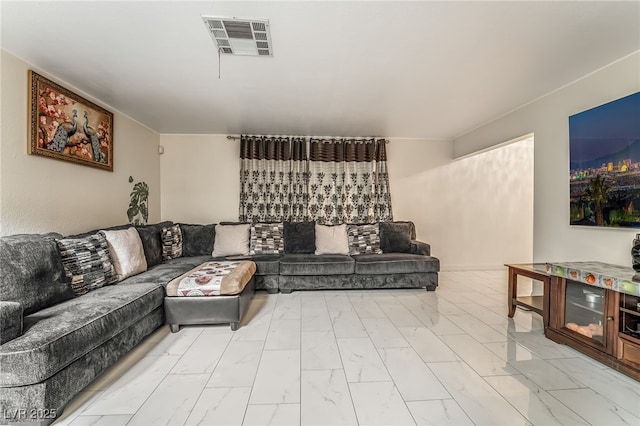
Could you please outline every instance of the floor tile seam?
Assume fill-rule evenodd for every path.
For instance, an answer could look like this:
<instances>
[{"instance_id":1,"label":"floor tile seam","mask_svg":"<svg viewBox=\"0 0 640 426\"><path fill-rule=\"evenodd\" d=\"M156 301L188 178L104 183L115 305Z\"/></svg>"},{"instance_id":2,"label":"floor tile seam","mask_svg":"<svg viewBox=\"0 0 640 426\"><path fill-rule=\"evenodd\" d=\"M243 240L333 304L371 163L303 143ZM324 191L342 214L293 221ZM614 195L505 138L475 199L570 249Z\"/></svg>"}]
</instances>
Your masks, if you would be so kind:
<instances>
[{"instance_id":1,"label":"floor tile seam","mask_svg":"<svg viewBox=\"0 0 640 426\"><path fill-rule=\"evenodd\" d=\"M558 399L552 392L555 392L552 390L545 390L536 385L537 386L541 389L548 395L559 404L564 407L579 418L583 420L587 424L591 425L592 423L570 407L563 402ZM575 389L557 389L560 390L577 390Z\"/></svg>"},{"instance_id":2,"label":"floor tile seam","mask_svg":"<svg viewBox=\"0 0 640 426\"><path fill-rule=\"evenodd\" d=\"M444 384L436 374L432 372L445 389L463 412L472 423L477 424L473 419L473 417L465 410L464 406L459 403L455 397L451 392L448 387ZM461 362L465 364L475 372L471 366L463 360L459 361L452 361L457 363ZM481 380L488 384L493 390L493 387L483 378L485 377L480 376ZM495 392L503 399L505 399L498 391L494 389ZM521 414L525 418L529 423L529 418ZM515 410L520 413L517 409ZM429 367L429 365L426 366Z\"/></svg>"},{"instance_id":3,"label":"floor tile seam","mask_svg":"<svg viewBox=\"0 0 640 426\"><path fill-rule=\"evenodd\" d=\"M427 362L419 355L413 346L411 346L414 351L425 366L432 375L438 382L451 398L455 400L454 396L453 396L449 390L442 381L435 373L431 368ZM439 340L448 348L449 348L456 357L460 358L458 354L451 348L438 336L433 333L432 334ZM453 362L459 362L457 361L439 361L434 363Z\"/></svg>"},{"instance_id":4,"label":"floor tile seam","mask_svg":"<svg viewBox=\"0 0 640 426\"><path fill-rule=\"evenodd\" d=\"M298 377L298 390L299 396L298 400L300 405L300 409L298 411L298 423L302 426L302 367L303 349L302 345L303 339L302 333L303 323L303 315L304 317L302 302L301 300L300 305L300 322L298 342L299 342L299 354ZM324 302L324 294L322 298Z\"/></svg>"},{"instance_id":5,"label":"floor tile seam","mask_svg":"<svg viewBox=\"0 0 640 426\"><path fill-rule=\"evenodd\" d=\"M505 341L503 340L499 340L481 341L477 339L474 335L468 332L450 318L452 316L462 316L459 314L443 314L439 314L443 316L448 320L463 331L465 335L472 337L475 341L481 344L488 343L500 343ZM485 323L481 321L484 326L488 327L492 331L500 334L506 338L509 338L508 334L505 336L497 329L492 326ZM466 315L473 317L473 315L467 313L462 315Z\"/></svg>"},{"instance_id":6,"label":"floor tile seam","mask_svg":"<svg viewBox=\"0 0 640 426\"><path fill-rule=\"evenodd\" d=\"M371 298L371 299L382 313L391 326L395 329L396 333L411 347L411 346L404 336L398 329L398 328L380 306L380 304L373 298ZM363 325L368 336L371 341L374 345L374 348L379 349L375 344L371 338L371 336L368 331L366 325L365 327L363 322Z\"/></svg>"},{"instance_id":7,"label":"floor tile seam","mask_svg":"<svg viewBox=\"0 0 640 426\"><path fill-rule=\"evenodd\" d=\"M106 390L95 390L89 392L94 392L97 394L88 399L85 404L91 400L91 399L95 398L95 400L78 412L79 411L70 412L68 416L69 422L61 422L66 426L73 422L76 418L81 416L85 412L103 396ZM62 413L64 414L64 408Z\"/></svg>"},{"instance_id":8,"label":"floor tile seam","mask_svg":"<svg viewBox=\"0 0 640 426\"><path fill-rule=\"evenodd\" d=\"M605 394L607 393L600 392L595 388L586 384L573 376L565 373L571 377L571 379L585 386L585 387L581 388L559 389L548 390L547 392L561 391L584 390L588 389L592 391L615 406L627 412L636 418L640 418L640 415L638 416L634 413L630 411L619 403L619 401L613 399Z\"/></svg>"},{"instance_id":9,"label":"floor tile seam","mask_svg":"<svg viewBox=\"0 0 640 426\"><path fill-rule=\"evenodd\" d=\"M251 401L252 394L255 388L255 383L257 378L260 365L262 361L269 332L273 318L274 313L277 307L277 303L279 298L279 293L275 295L276 299L276 303L270 313L269 320L269 327L267 330L267 335L264 340L260 353L260 355L251 385L251 389L248 396L247 400L247 404L244 411L241 424L245 424L247 412Z\"/></svg>"},{"instance_id":10,"label":"floor tile seam","mask_svg":"<svg viewBox=\"0 0 640 426\"><path fill-rule=\"evenodd\" d=\"M520 375L524 377L530 381L542 391L557 399L546 390L541 387L530 379L523 373L512 365L509 361L505 361L509 367L516 369L514 370L518 372L518 374L497 375L482 375L471 366L467 362L463 360L481 379L489 386L518 413L529 422L533 423L531 419L524 413L517 409L513 404L488 381L487 382L486 377L502 377ZM559 401L562 406L564 406L572 412L576 413L564 404ZM577 417L582 418L581 415ZM486 342L489 343L494 343L492 342Z\"/></svg>"},{"instance_id":11,"label":"floor tile seam","mask_svg":"<svg viewBox=\"0 0 640 426\"><path fill-rule=\"evenodd\" d=\"M539 385L532 379L530 378L528 372L524 371L517 367L515 363L519 361L507 361L508 365L519 373L519 375L522 375L542 389L546 391L555 390L567 390L586 389L590 387L578 379L550 363L548 363L543 359L540 360L544 362L563 373L579 386L570 388L546 389Z\"/></svg>"},{"instance_id":12,"label":"floor tile seam","mask_svg":"<svg viewBox=\"0 0 640 426\"><path fill-rule=\"evenodd\" d=\"M246 405L257 406L262 406L281 405L300 405L300 402L257 402L253 403L250 403Z\"/></svg>"},{"instance_id":13,"label":"floor tile seam","mask_svg":"<svg viewBox=\"0 0 640 426\"><path fill-rule=\"evenodd\" d=\"M503 358L501 355L493 351L491 348L487 347L487 345L492 344L509 343L509 341L505 342L489 342L483 343L483 347L484 346L490 351L501 359L507 363L518 362L518 360L511 360ZM533 356L532 360L544 360L544 359L527 348L520 344L516 341L512 339L511 338L511 342L516 345L523 350L527 351L528 352ZM517 347L515 350L517 351Z\"/></svg>"},{"instance_id":14,"label":"floor tile seam","mask_svg":"<svg viewBox=\"0 0 640 426\"><path fill-rule=\"evenodd\" d=\"M155 392L164 380L169 376L170 372L177 364L181 358L176 355L157 355L156 357L165 357L169 356L171 357L175 357L176 359L166 373L162 377L140 405L136 409L134 413L125 413L131 416L130 422L138 412ZM82 411L80 415L84 412L104 396L103 394L106 393L107 389L112 387L117 381L114 381L108 388L102 391L100 396L91 404ZM126 374L130 369L125 372Z\"/></svg>"},{"instance_id":15,"label":"floor tile seam","mask_svg":"<svg viewBox=\"0 0 640 426\"><path fill-rule=\"evenodd\" d=\"M131 414L131 417L127 423L127 425L130 423L149 400L154 393L155 393L162 383L167 377L169 374L168 372L157 384L135 411L135 413ZM179 358L176 362L176 365L178 361L179 363ZM171 368L175 367L175 365ZM205 386L206 388L206 384L205 382Z\"/></svg>"},{"instance_id":16,"label":"floor tile seam","mask_svg":"<svg viewBox=\"0 0 640 426\"><path fill-rule=\"evenodd\" d=\"M210 379L213 373L211 373L208 378L204 382L204 384L193 404L189 410L187 412L183 425L186 424L187 421L190 417L195 407L200 400L203 395L203 394L207 388L206 385ZM131 418L127 424L133 419L133 415ZM207 374L205 373L206 374L201 374L203 375Z\"/></svg>"},{"instance_id":17,"label":"floor tile seam","mask_svg":"<svg viewBox=\"0 0 640 426\"><path fill-rule=\"evenodd\" d=\"M555 365L555 363L549 362L547 363L551 365L555 368L561 371L568 376L575 382L583 386L582 388L578 388L576 389L581 389L588 388L592 389L595 391L597 391L590 386L591 385L588 385L578 378L568 372L564 371L558 366ZM567 358L557 358L551 359L549 360L561 359L565 360L580 359L582 359L578 357L571 357ZM547 362L547 359L543 361ZM564 390L562 389L557 389L560 390ZM615 404L615 401L611 401L614 402Z\"/></svg>"},{"instance_id":18,"label":"floor tile seam","mask_svg":"<svg viewBox=\"0 0 640 426\"><path fill-rule=\"evenodd\" d=\"M547 392L557 399L557 397L552 393L557 392L567 392L579 390L590 390L600 398L605 400L613 406L614 406L616 410L621 410L627 413L631 416L637 419L640 419L640 416L637 416L616 402L607 397L601 393L597 392L594 388L589 388L587 389L579 389L559 390L555 390L549 391Z\"/></svg>"},{"instance_id":19,"label":"floor tile seam","mask_svg":"<svg viewBox=\"0 0 640 426\"><path fill-rule=\"evenodd\" d=\"M377 348L372 339L367 328L363 323L366 332L369 338L389 377L393 385L401 399L404 406L406 410L409 414L415 425L418 423L414 417L396 382L393 376L390 372L386 364L380 355L380 350L385 348ZM395 330L409 346L416 354L421 361L422 359L411 345L402 334L376 301L372 297L372 300L381 311L387 320ZM359 383L373 383L371 382L364 382L360 381ZM434 375L438 381L440 380ZM388 383L388 380L383 382ZM357 411L356 413L356 419L357 417ZM358 419L359 423L361 421ZM448 391L447 392L451 395Z\"/></svg>"},{"instance_id":20,"label":"floor tile seam","mask_svg":"<svg viewBox=\"0 0 640 426\"><path fill-rule=\"evenodd\" d=\"M360 420L359 420L353 397L346 372L345 365L344 366L343 356L338 343L338 339L335 333L335 330L333 326L333 321L331 321L332 325L332 329L331 332L333 336L336 345L336 349L342 366L342 370L350 401L352 409L358 425L360 424ZM302 396L300 400L302 404ZM365 326L361 324L363 328ZM357 313L356 311L356 316L358 316ZM325 300L326 302L326 295ZM301 410L302 412L302 405ZM302 371L301 374L302 377Z\"/></svg>"},{"instance_id":21,"label":"floor tile seam","mask_svg":"<svg viewBox=\"0 0 640 426\"><path fill-rule=\"evenodd\" d=\"M175 367L189 351L189 350L201 337L205 330L204 327L201 332L192 343L185 351L174 365L167 375L196 374L210 374L210 379L226 350L234 335L232 335L228 338L225 345L225 349L221 352L220 356L215 364L211 373L204 372L200 373L193 373L189 372L181 373L171 373Z\"/></svg>"},{"instance_id":22,"label":"floor tile seam","mask_svg":"<svg viewBox=\"0 0 640 426\"><path fill-rule=\"evenodd\" d=\"M425 328L430 331L432 335L436 338L447 348L458 358L462 361L462 359L459 355L442 337L431 331L429 327L425 325ZM431 370L428 365L428 362L426 361L418 354L419 355L421 360L425 363L432 373L433 374L435 374ZM434 363L445 362L456 362L454 361L434 361ZM410 341L409 343L413 349L417 352L413 346Z\"/></svg>"}]
</instances>

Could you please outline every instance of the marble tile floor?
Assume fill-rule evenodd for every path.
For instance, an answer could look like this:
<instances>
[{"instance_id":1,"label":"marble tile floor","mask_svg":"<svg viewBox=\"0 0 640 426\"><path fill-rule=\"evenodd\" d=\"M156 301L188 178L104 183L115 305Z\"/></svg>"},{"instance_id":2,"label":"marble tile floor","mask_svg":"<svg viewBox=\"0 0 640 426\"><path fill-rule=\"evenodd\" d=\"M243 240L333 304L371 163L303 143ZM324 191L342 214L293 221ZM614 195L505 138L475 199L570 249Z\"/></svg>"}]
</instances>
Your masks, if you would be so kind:
<instances>
[{"instance_id":1,"label":"marble tile floor","mask_svg":"<svg viewBox=\"0 0 640 426\"><path fill-rule=\"evenodd\" d=\"M541 317L519 309L513 319L506 317L506 270L490 271L442 272L438 291L405 290L322 291L272 295L258 291L239 330L233 333L228 326L189 326L172 335L166 326L158 330L116 365L103 374L73 400L55 425L385 425L640 425L640 383L543 336Z\"/></svg>"}]
</instances>

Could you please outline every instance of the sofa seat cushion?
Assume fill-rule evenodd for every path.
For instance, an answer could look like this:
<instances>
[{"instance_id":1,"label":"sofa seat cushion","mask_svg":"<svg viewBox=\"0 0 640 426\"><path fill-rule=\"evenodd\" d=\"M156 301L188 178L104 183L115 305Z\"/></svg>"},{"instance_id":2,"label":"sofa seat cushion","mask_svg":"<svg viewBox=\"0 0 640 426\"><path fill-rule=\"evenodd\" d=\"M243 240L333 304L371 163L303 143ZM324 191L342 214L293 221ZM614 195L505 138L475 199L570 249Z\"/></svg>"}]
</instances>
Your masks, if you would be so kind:
<instances>
[{"instance_id":1,"label":"sofa seat cushion","mask_svg":"<svg viewBox=\"0 0 640 426\"><path fill-rule=\"evenodd\" d=\"M141 283L156 284L162 286L166 286L167 283L191 269L191 265L180 264L182 265L159 265L150 269L143 273L125 279L122 283L131 284Z\"/></svg>"},{"instance_id":2,"label":"sofa seat cushion","mask_svg":"<svg viewBox=\"0 0 640 426\"><path fill-rule=\"evenodd\" d=\"M180 257L163 262L159 267L167 267L182 266L186 266L187 268L185 271L213 259L209 254L204 256Z\"/></svg>"},{"instance_id":3,"label":"sofa seat cushion","mask_svg":"<svg viewBox=\"0 0 640 426\"><path fill-rule=\"evenodd\" d=\"M296 275L300 276L313 275L329 275L354 274L354 259L346 255L326 255L304 254L284 254L280 260L280 275Z\"/></svg>"},{"instance_id":4,"label":"sofa seat cushion","mask_svg":"<svg viewBox=\"0 0 640 426\"><path fill-rule=\"evenodd\" d=\"M117 285L104 287L84 295L47 308L24 318L24 330L22 335L0 346L0 387L25 386L44 381L139 320L152 311L163 305L164 289L156 284L143 283L129 284L123 282Z\"/></svg>"},{"instance_id":5,"label":"sofa seat cushion","mask_svg":"<svg viewBox=\"0 0 640 426\"><path fill-rule=\"evenodd\" d=\"M440 267L438 259L434 257L401 253L386 253L382 254L369 254L354 256L355 262L355 274L369 274L373 275L384 274L423 273L434 272L438 272Z\"/></svg>"},{"instance_id":6,"label":"sofa seat cushion","mask_svg":"<svg viewBox=\"0 0 640 426\"><path fill-rule=\"evenodd\" d=\"M249 258L256 264L256 271L255 275L263 276L266 275L278 275L280 272L280 255L254 255Z\"/></svg>"}]
</instances>

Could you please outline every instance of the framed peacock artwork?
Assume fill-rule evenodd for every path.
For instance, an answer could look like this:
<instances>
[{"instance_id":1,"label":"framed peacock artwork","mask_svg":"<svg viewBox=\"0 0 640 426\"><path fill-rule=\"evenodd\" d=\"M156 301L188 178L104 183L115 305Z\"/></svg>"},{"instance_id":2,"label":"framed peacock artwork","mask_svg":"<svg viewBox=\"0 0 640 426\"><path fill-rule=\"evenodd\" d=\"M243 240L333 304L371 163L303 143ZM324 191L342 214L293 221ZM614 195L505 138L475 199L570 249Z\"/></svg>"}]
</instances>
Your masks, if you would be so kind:
<instances>
[{"instance_id":1,"label":"framed peacock artwork","mask_svg":"<svg viewBox=\"0 0 640 426\"><path fill-rule=\"evenodd\" d=\"M113 117L112 113L31 70L29 76L30 106L28 153L66 161L107 170L113 172Z\"/></svg>"}]
</instances>

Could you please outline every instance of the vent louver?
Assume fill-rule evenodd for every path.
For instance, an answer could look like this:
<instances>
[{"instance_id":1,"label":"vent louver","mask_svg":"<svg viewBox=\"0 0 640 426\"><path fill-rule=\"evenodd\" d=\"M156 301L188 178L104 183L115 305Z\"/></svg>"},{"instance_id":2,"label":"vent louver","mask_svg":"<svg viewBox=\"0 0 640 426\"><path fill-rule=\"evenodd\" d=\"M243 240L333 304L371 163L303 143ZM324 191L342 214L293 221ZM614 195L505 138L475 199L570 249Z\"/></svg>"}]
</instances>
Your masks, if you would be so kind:
<instances>
[{"instance_id":1,"label":"vent louver","mask_svg":"<svg viewBox=\"0 0 640 426\"><path fill-rule=\"evenodd\" d=\"M269 28L269 21L264 19L222 18L223 17L202 16L204 22L210 35L216 44L220 52L227 54L261 56L273 56L272 45Z\"/></svg>"}]
</instances>

